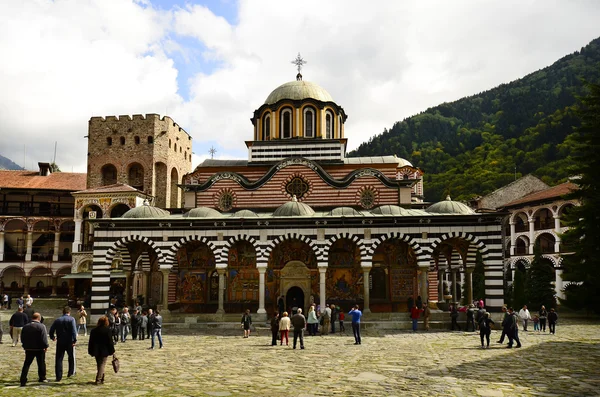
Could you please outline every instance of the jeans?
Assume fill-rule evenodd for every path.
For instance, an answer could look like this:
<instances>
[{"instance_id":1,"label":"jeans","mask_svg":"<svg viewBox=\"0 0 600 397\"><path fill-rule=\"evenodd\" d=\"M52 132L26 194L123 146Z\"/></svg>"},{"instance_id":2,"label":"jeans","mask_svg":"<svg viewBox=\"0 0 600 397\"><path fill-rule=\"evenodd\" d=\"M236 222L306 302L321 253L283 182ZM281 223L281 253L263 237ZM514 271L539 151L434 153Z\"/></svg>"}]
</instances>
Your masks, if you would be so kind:
<instances>
[{"instance_id":1,"label":"jeans","mask_svg":"<svg viewBox=\"0 0 600 397\"><path fill-rule=\"evenodd\" d=\"M274 346L277 344L277 340L278 340L279 333L278 329L276 330L272 330L272 341L271 345Z\"/></svg>"},{"instance_id":2,"label":"jeans","mask_svg":"<svg viewBox=\"0 0 600 397\"><path fill-rule=\"evenodd\" d=\"M412 319L412 328L413 332L416 332L417 331L418 323L418 319Z\"/></svg>"},{"instance_id":3,"label":"jeans","mask_svg":"<svg viewBox=\"0 0 600 397\"><path fill-rule=\"evenodd\" d=\"M355 344L361 344L360 325L360 323L357 323L353 322L352 324L352 328L355 340Z\"/></svg>"},{"instance_id":4,"label":"jeans","mask_svg":"<svg viewBox=\"0 0 600 397\"><path fill-rule=\"evenodd\" d=\"M297 344L297 340L300 339L300 345L301 349L304 349L304 341L303 337L304 331L303 329L298 330L294 329L293 334L293 348L295 349Z\"/></svg>"},{"instance_id":5,"label":"jeans","mask_svg":"<svg viewBox=\"0 0 600 397\"><path fill-rule=\"evenodd\" d=\"M471 327L473 332L474 330L475 332L475 322L473 318L469 319L467 319L466 326L466 332L469 332L469 324Z\"/></svg>"},{"instance_id":6,"label":"jeans","mask_svg":"<svg viewBox=\"0 0 600 397\"><path fill-rule=\"evenodd\" d=\"M56 353L55 368L56 380L59 381L62 379L63 371L63 364L64 354L67 353L68 357L68 376L72 376L75 375L75 351L74 347L71 343L67 344L60 343L59 341L56 347Z\"/></svg>"},{"instance_id":7,"label":"jeans","mask_svg":"<svg viewBox=\"0 0 600 397\"><path fill-rule=\"evenodd\" d=\"M491 331L490 330L486 330L480 329L480 332L481 346L484 346L484 336L487 342L487 346L489 347L490 341L490 335Z\"/></svg>"},{"instance_id":8,"label":"jeans","mask_svg":"<svg viewBox=\"0 0 600 397\"><path fill-rule=\"evenodd\" d=\"M548 324L549 328L549 332L553 334L555 334L555 330L556 324L555 322L549 322Z\"/></svg>"},{"instance_id":9,"label":"jeans","mask_svg":"<svg viewBox=\"0 0 600 397\"><path fill-rule=\"evenodd\" d=\"M84 324L78 324L77 327L77 334L79 334L79 332L81 329L82 327L84 330L84 335L87 335L87 330L86 323L82 323Z\"/></svg>"},{"instance_id":10,"label":"jeans","mask_svg":"<svg viewBox=\"0 0 600 397\"><path fill-rule=\"evenodd\" d=\"M544 332L546 331L546 318L540 318L540 330Z\"/></svg>"},{"instance_id":11,"label":"jeans","mask_svg":"<svg viewBox=\"0 0 600 397\"><path fill-rule=\"evenodd\" d=\"M128 334L129 334L129 325L121 325L121 341L124 342L125 342L126 339Z\"/></svg>"},{"instance_id":12,"label":"jeans","mask_svg":"<svg viewBox=\"0 0 600 397\"><path fill-rule=\"evenodd\" d=\"M162 348L163 347L162 332L161 333L162 329L160 328L156 328L154 329L153 329L151 341L151 348L154 348L155 344L155 336L159 337L158 338L159 343L159 347Z\"/></svg>"},{"instance_id":13,"label":"jeans","mask_svg":"<svg viewBox=\"0 0 600 397\"><path fill-rule=\"evenodd\" d=\"M27 381L27 376L31 365L35 357L37 362L38 370L38 378L40 381L46 379L45 350L25 350L25 360L22 369L20 380L21 385L25 385Z\"/></svg>"}]
</instances>

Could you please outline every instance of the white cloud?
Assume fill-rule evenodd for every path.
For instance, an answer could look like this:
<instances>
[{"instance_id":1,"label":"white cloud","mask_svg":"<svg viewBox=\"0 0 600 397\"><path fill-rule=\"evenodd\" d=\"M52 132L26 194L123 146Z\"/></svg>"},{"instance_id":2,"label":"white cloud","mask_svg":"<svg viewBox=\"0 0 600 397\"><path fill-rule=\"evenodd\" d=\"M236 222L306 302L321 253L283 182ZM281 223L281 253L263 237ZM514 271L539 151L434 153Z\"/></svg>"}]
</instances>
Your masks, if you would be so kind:
<instances>
[{"instance_id":1,"label":"white cloud","mask_svg":"<svg viewBox=\"0 0 600 397\"><path fill-rule=\"evenodd\" d=\"M252 138L251 115L275 87L294 78L296 72L290 62L299 50L308 62L303 72L305 79L321 84L350 115L345 128L351 149L395 122L437 104L480 92L530 73L581 47L596 37L600 8L596 2L522 1L488 2L463 1L381 2L369 7L364 1L313 1L295 2L240 0L235 25L218 16L206 6L194 5L162 11L147 1L99 0L12 1L0 4L0 88L0 153L20 163L24 143L28 153L27 166L51 158L54 140L59 142L58 163L66 170L85 171L87 119L99 115L167 112L194 137L196 149L217 142L220 156L245 156L244 141ZM200 52L213 69L200 71L189 80L190 87L177 87L177 69L171 55ZM186 88L190 95L185 101L177 91ZM201 44L200 49L188 47L195 39Z\"/></svg>"}]
</instances>

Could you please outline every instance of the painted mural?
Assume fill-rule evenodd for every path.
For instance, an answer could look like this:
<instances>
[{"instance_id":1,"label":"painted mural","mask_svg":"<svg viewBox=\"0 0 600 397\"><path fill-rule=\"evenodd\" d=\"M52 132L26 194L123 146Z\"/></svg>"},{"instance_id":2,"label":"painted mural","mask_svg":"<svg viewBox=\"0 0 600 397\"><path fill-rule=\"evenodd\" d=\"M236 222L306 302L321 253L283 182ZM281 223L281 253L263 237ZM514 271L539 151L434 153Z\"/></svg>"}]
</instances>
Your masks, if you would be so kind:
<instances>
[{"instance_id":1,"label":"painted mural","mask_svg":"<svg viewBox=\"0 0 600 397\"><path fill-rule=\"evenodd\" d=\"M326 279L326 295L328 299L337 300L359 300L363 299L363 275L360 263L361 260L360 251L353 241L346 239L341 239L332 244L330 250L328 267Z\"/></svg>"},{"instance_id":2,"label":"painted mural","mask_svg":"<svg viewBox=\"0 0 600 397\"><path fill-rule=\"evenodd\" d=\"M208 289L212 290L207 280L215 267L215 259L213 253L207 245L201 242L191 242L181 247L177 254L178 273L177 286L177 294L178 298L181 303L206 303L207 298L212 300L213 297L208 295Z\"/></svg>"},{"instance_id":3,"label":"painted mural","mask_svg":"<svg viewBox=\"0 0 600 397\"><path fill-rule=\"evenodd\" d=\"M249 242L243 241L239 241L229 250L227 287L227 302L239 302L258 301L259 293L259 274L256 265L256 250Z\"/></svg>"},{"instance_id":4,"label":"painted mural","mask_svg":"<svg viewBox=\"0 0 600 397\"><path fill-rule=\"evenodd\" d=\"M371 289L375 291L385 290L389 291L388 298L393 302L405 302L408 297L415 297L417 289L417 263L416 256L413 249L406 243L402 241L393 239L385 242L377 248L373 257L373 263L376 263L386 274L388 278L388 282L380 277L372 277L372 282ZM385 287L389 286L389 289Z\"/></svg>"}]
</instances>

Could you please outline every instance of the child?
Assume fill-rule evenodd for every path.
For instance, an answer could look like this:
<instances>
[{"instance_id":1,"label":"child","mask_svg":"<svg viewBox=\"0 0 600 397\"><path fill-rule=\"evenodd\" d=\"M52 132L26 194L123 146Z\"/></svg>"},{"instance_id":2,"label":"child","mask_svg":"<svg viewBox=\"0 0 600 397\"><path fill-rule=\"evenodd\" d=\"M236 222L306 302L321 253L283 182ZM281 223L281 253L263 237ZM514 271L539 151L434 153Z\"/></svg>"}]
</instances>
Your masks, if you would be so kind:
<instances>
[{"instance_id":1,"label":"child","mask_svg":"<svg viewBox=\"0 0 600 397\"><path fill-rule=\"evenodd\" d=\"M539 327L540 320L539 315L535 314L533 319L534 327L534 331L540 331L540 325Z\"/></svg>"},{"instance_id":2,"label":"child","mask_svg":"<svg viewBox=\"0 0 600 397\"><path fill-rule=\"evenodd\" d=\"M252 319L250 315L250 310L248 309L243 315L241 321L242 326L244 330L244 338L248 338L250 334L250 327L252 323Z\"/></svg>"},{"instance_id":3,"label":"child","mask_svg":"<svg viewBox=\"0 0 600 397\"><path fill-rule=\"evenodd\" d=\"M344 311L340 310L339 306L337 309L339 312L339 319L340 333L345 333L345 328L344 324L345 316Z\"/></svg>"}]
</instances>

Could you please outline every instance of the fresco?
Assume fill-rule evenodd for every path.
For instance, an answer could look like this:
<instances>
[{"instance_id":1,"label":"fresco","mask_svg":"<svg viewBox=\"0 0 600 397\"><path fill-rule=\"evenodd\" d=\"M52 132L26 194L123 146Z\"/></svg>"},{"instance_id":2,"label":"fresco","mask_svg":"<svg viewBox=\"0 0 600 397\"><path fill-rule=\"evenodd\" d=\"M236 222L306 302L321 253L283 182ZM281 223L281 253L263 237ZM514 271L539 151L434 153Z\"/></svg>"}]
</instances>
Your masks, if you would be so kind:
<instances>
[{"instance_id":1,"label":"fresco","mask_svg":"<svg viewBox=\"0 0 600 397\"><path fill-rule=\"evenodd\" d=\"M303 262L308 268L316 268L317 264L316 257L312 248L307 244L299 240L293 239L284 241L274 248L269 258L268 265L269 268L277 269L281 269L289 262L295 260Z\"/></svg>"},{"instance_id":2,"label":"fresco","mask_svg":"<svg viewBox=\"0 0 600 397\"><path fill-rule=\"evenodd\" d=\"M249 242L243 241L238 241L229 251L227 281L228 286L227 291L227 298L228 302L237 302L258 301L259 293L259 273L256 267L256 250Z\"/></svg>"},{"instance_id":3,"label":"fresco","mask_svg":"<svg viewBox=\"0 0 600 397\"><path fill-rule=\"evenodd\" d=\"M179 301L183 303L205 303L204 293L206 284L206 276L205 272L199 272L183 270L178 273L178 287L177 289Z\"/></svg>"},{"instance_id":4,"label":"fresco","mask_svg":"<svg viewBox=\"0 0 600 397\"><path fill-rule=\"evenodd\" d=\"M377 248L373 257L373 263L378 263L386 272L389 282L389 297L392 302L405 302L408 297L415 297L417 289L417 263L416 256L412 248L407 243L397 240L390 240L385 242ZM385 280L379 277L372 277L372 290L377 291L386 290ZM373 296L380 296L377 292Z\"/></svg>"},{"instance_id":5,"label":"fresco","mask_svg":"<svg viewBox=\"0 0 600 397\"><path fill-rule=\"evenodd\" d=\"M212 287L210 297L207 296L207 290L209 289L208 276L215 267L215 259L214 255L208 246L201 242L190 242L179 249L177 253L177 263L179 269L177 283L177 292L178 300L182 303L205 303L207 298L213 300Z\"/></svg>"},{"instance_id":6,"label":"fresco","mask_svg":"<svg viewBox=\"0 0 600 397\"><path fill-rule=\"evenodd\" d=\"M352 268L348 269L328 269L326 280L327 291L326 295L328 299L337 300L354 300L363 298L363 275L361 270L356 268Z\"/></svg>"}]
</instances>

